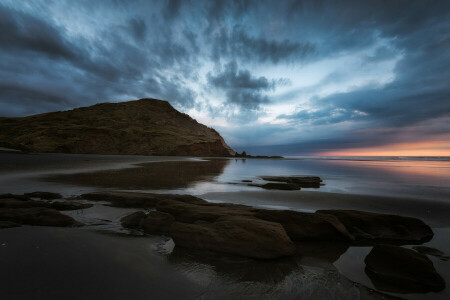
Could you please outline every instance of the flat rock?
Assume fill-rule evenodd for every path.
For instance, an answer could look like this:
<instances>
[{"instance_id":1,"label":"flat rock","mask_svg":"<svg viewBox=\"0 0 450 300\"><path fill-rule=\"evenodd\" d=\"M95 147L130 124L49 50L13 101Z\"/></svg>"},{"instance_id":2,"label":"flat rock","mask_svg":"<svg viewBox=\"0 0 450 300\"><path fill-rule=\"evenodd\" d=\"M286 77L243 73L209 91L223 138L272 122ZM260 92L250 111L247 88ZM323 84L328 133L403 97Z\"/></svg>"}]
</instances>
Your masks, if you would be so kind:
<instances>
[{"instance_id":1,"label":"flat rock","mask_svg":"<svg viewBox=\"0 0 450 300\"><path fill-rule=\"evenodd\" d=\"M292 183L297 185L303 188L319 188L321 184L322 181L320 177L314 176L263 176L262 179L266 181L282 182L287 183Z\"/></svg>"},{"instance_id":2,"label":"flat rock","mask_svg":"<svg viewBox=\"0 0 450 300\"><path fill-rule=\"evenodd\" d=\"M286 256L293 255L295 251L295 247L293 243L287 235L284 229L280 224L252 218L237 216L226 216L220 218L213 223L209 223L204 221L197 224L190 224L178 222L173 223L171 227L170 234L174 241L177 247L216 251L248 257L264 259L271 259Z\"/></svg>"},{"instance_id":3,"label":"flat rock","mask_svg":"<svg viewBox=\"0 0 450 300\"><path fill-rule=\"evenodd\" d=\"M198 204L192 203L188 203L175 200L164 200L157 203L156 208L159 211L173 215L178 222L193 223L200 220L202 221L213 222L223 216L253 216L254 209L247 206L231 204L219 204L207 203L207 202Z\"/></svg>"},{"instance_id":4,"label":"flat rock","mask_svg":"<svg viewBox=\"0 0 450 300\"><path fill-rule=\"evenodd\" d=\"M4 199L0 199L0 207L7 208L22 208L41 207L49 207L51 206L48 202L31 200L20 200L16 198L2 198Z\"/></svg>"},{"instance_id":5,"label":"flat rock","mask_svg":"<svg viewBox=\"0 0 450 300\"><path fill-rule=\"evenodd\" d=\"M432 239L433 233L430 227L420 220L415 218L396 215L381 214L375 213L351 210L320 210L316 213L332 215L336 216L347 229L355 238L356 240L377 241L408 243L423 243Z\"/></svg>"},{"instance_id":6,"label":"flat rock","mask_svg":"<svg viewBox=\"0 0 450 300\"><path fill-rule=\"evenodd\" d=\"M416 293L437 292L445 289L445 282L441 276L437 273L432 263L425 255L418 253L413 250L396 246L384 245L375 245L365 259L366 266L365 271L373 283L376 288L383 291L399 293Z\"/></svg>"},{"instance_id":7,"label":"flat rock","mask_svg":"<svg viewBox=\"0 0 450 300\"><path fill-rule=\"evenodd\" d=\"M83 194L77 198L84 199L94 201L106 201L111 202L111 205L117 207L151 208L155 206L159 201L166 200L175 200L188 203L206 203L206 201L191 195L165 194L136 193L132 192L96 192L94 193Z\"/></svg>"},{"instance_id":8,"label":"flat rock","mask_svg":"<svg viewBox=\"0 0 450 300\"><path fill-rule=\"evenodd\" d=\"M268 221L280 223L284 228L289 237L294 241L349 241L354 240L353 236L349 233L344 225L333 215L328 215L312 213L307 213L285 210L259 210L255 215L255 217Z\"/></svg>"},{"instance_id":9,"label":"flat rock","mask_svg":"<svg viewBox=\"0 0 450 300\"><path fill-rule=\"evenodd\" d=\"M93 206L93 204L87 203L82 203L71 201L57 201L50 203L51 208L61 211L66 211L84 209L89 208Z\"/></svg>"},{"instance_id":10,"label":"flat rock","mask_svg":"<svg viewBox=\"0 0 450 300\"><path fill-rule=\"evenodd\" d=\"M142 211L138 211L124 217L120 220L123 227L128 228L139 228L141 220L145 218L146 218L147 215L143 212Z\"/></svg>"},{"instance_id":11,"label":"flat rock","mask_svg":"<svg viewBox=\"0 0 450 300\"><path fill-rule=\"evenodd\" d=\"M267 184L259 185L255 185L262 188L270 190L299 190L301 189L300 185L293 183L265 183Z\"/></svg>"},{"instance_id":12,"label":"flat rock","mask_svg":"<svg viewBox=\"0 0 450 300\"><path fill-rule=\"evenodd\" d=\"M29 225L52 226L65 227L72 226L81 225L72 218L72 217L62 214L56 210L48 208L42 207L34 207L32 208L18 208L14 209L8 208L4 208L0 209L0 221L7 221L16 223Z\"/></svg>"},{"instance_id":13,"label":"flat rock","mask_svg":"<svg viewBox=\"0 0 450 300\"><path fill-rule=\"evenodd\" d=\"M142 230L146 233L153 234L161 234L166 235L170 233L170 228L173 222L175 222L175 218L171 215L163 212L155 211L151 211L145 218L141 219L139 225Z\"/></svg>"},{"instance_id":14,"label":"flat rock","mask_svg":"<svg viewBox=\"0 0 450 300\"><path fill-rule=\"evenodd\" d=\"M36 198L48 200L62 199L63 198L61 194L57 193L48 192L36 191L38 192L25 193L24 196L30 198Z\"/></svg>"}]
</instances>

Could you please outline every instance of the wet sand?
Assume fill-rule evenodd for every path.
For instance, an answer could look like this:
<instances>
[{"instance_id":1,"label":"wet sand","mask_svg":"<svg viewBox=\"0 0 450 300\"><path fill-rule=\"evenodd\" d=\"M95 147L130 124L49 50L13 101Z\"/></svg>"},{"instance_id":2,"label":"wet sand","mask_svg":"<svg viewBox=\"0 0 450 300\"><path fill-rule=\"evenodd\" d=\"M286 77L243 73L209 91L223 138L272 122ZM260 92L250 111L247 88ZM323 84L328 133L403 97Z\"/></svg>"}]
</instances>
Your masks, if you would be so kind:
<instances>
[{"instance_id":1,"label":"wet sand","mask_svg":"<svg viewBox=\"0 0 450 300\"><path fill-rule=\"evenodd\" d=\"M120 227L120 218L136 210L110 207L95 201L93 208L64 212L87 225L81 228L56 228L27 226L0 230L0 279L3 283L0 295L1 299L102 299L127 299L133 297L166 299L388 299L386 295L371 290L374 286L364 272L364 258L371 248L331 244L302 245L303 253L290 259L265 262L230 256L173 249L173 241L165 237L144 235ZM22 193L40 190L62 193L65 197L98 190L129 190L193 194L212 202L228 202L272 209L287 209L312 212L321 209L352 209L419 217L434 229L435 237L426 245L450 254L450 202L441 195L432 199L334 193L303 189L299 191L268 191L238 183L230 184L231 179L238 181L259 175L282 175L264 168L241 175L243 163L237 162L241 169L230 169L235 160L203 160L184 157L153 157L41 154L4 154L0 155L0 193ZM448 299L450 295L448 288L438 293L418 294L390 294L409 299ZM439 273L449 282L450 278L450 263L430 257Z\"/></svg>"}]
</instances>

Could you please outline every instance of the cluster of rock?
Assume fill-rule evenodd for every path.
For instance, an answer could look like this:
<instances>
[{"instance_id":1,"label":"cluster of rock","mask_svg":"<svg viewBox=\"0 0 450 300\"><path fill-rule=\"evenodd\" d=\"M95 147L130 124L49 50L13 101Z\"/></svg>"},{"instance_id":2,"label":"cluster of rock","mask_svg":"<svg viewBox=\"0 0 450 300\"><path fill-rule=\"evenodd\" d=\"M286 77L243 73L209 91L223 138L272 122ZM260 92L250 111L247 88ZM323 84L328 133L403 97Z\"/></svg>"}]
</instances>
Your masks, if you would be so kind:
<instances>
[{"instance_id":1,"label":"cluster of rock","mask_svg":"<svg viewBox=\"0 0 450 300\"><path fill-rule=\"evenodd\" d=\"M191 195L175 195L111 192L109 193L93 193L81 195L81 199L110 201L113 206L125 207L156 208L156 211L147 214L140 212L123 218L123 226L133 228L142 228L146 233L166 234L172 237L177 247L182 247L223 252L256 258L273 258L292 255L295 250L295 242L310 241L345 241L351 243L365 243L370 244L382 242L400 244L419 244L429 240L434 236L432 230L420 220L414 218L350 210L324 210L312 213L283 210L265 210L242 205L223 203L211 203Z\"/></svg>"},{"instance_id":2,"label":"cluster of rock","mask_svg":"<svg viewBox=\"0 0 450 300\"><path fill-rule=\"evenodd\" d=\"M92 204L62 201L41 201L44 200L53 200L62 198L60 194L45 192L35 192L31 193L26 193L22 195L6 194L0 195L0 228L7 228L25 225L56 226L60 227L77 226L81 225L71 217L60 213L59 211L68 210L74 210L91 207ZM38 198L42 200L32 200L35 198Z\"/></svg>"},{"instance_id":3,"label":"cluster of rock","mask_svg":"<svg viewBox=\"0 0 450 300\"><path fill-rule=\"evenodd\" d=\"M146 233L171 236L177 248L217 252L265 260L288 256L304 252L305 243L315 242L326 242L335 245L375 245L365 260L367 274L377 289L396 293L440 291L445 288L445 282L434 268L433 264L424 253L446 260L448 257L438 250L423 246L416 246L413 250L397 246L404 244L421 244L433 238L432 229L419 219L395 215L380 214L353 210L320 210L314 213L309 213L285 210L267 210L241 205L222 203L210 203L202 199L188 195L129 193L121 192L86 193L77 198L86 200L110 202L110 206L134 208L157 209L149 212L138 211L122 218L121 223L123 227L141 230ZM60 226L78 226L82 225L69 216L62 214L57 210L72 210L91 207L92 204L76 202L72 200L54 201L63 198L57 193L35 192L22 195L4 194L0 196L0 229L23 225Z\"/></svg>"}]
</instances>

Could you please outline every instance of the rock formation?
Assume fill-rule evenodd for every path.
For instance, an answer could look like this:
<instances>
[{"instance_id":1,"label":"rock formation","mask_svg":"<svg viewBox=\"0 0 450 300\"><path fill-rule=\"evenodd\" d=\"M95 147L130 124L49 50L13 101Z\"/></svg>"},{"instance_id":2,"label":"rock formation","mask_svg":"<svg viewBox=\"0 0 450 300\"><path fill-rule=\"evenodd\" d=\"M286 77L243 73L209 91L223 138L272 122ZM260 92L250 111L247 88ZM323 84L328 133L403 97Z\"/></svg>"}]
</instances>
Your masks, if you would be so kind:
<instances>
[{"instance_id":1,"label":"rock formation","mask_svg":"<svg viewBox=\"0 0 450 300\"><path fill-rule=\"evenodd\" d=\"M166 101L154 99L143 99L134 101L115 103L103 103L88 107L79 108L68 111L54 112L18 118L0 118L0 144L8 144L8 148L20 149L35 152L111 154L187 156L234 156L235 153L215 130L199 123L186 114L177 111Z\"/></svg>"}]
</instances>

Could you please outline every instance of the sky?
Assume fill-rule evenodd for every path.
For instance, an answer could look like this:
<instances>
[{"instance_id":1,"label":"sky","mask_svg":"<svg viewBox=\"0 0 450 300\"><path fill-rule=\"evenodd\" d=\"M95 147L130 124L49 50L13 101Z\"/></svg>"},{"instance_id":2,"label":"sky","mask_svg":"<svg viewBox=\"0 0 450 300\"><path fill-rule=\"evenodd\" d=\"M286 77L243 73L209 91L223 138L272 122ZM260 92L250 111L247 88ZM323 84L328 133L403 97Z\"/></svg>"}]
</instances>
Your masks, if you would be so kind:
<instances>
[{"instance_id":1,"label":"sky","mask_svg":"<svg viewBox=\"0 0 450 300\"><path fill-rule=\"evenodd\" d=\"M38 1L0 0L0 117L15 117L92 105L101 102L116 102L144 98L155 98L169 101L174 107L208 126L215 128L235 150L256 154L306 155L427 155L450 156L450 1L281 1L197 1L193 0L153 1Z\"/></svg>"}]
</instances>

